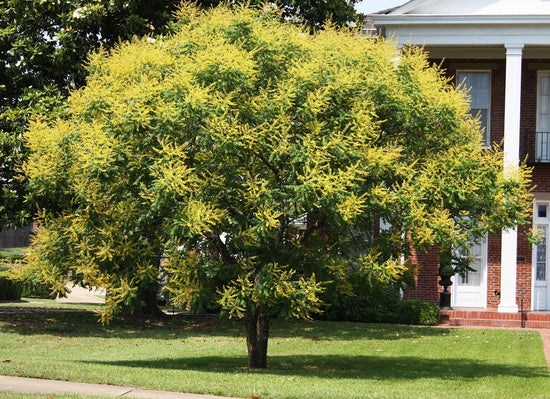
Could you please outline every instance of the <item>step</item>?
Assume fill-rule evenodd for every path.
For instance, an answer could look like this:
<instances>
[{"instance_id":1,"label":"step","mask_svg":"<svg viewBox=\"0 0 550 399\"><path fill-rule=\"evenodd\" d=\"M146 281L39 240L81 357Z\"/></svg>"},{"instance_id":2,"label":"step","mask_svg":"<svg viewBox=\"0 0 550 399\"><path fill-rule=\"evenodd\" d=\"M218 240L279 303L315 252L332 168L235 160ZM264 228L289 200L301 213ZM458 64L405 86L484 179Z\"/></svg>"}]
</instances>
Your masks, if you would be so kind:
<instances>
[{"instance_id":1,"label":"step","mask_svg":"<svg viewBox=\"0 0 550 399\"><path fill-rule=\"evenodd\" d=\"M533 328L550 329L550 312L534 312L530 311L522 313L500 313L496 310L441 310L440 325L459 326L485 326L489 327L526 328Z\"/></svg>"}]
</instances>

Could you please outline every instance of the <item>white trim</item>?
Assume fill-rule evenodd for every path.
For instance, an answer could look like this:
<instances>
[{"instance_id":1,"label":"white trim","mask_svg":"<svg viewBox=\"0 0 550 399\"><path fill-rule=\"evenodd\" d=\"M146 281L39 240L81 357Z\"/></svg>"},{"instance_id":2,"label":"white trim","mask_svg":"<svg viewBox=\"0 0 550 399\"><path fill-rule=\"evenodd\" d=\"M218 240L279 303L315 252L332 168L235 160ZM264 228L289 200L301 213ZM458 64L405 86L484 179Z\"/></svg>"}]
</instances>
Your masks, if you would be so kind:
<instances>
[{"instance_id":1,"label":"white trim","mask_svg":"<svg viewBox=\"0 0 550 399\"><path fill-rule=\"evenodd\" d=\"M394 38L401 44L430 45L502 45L511 41L516 41L530 45L538 45L543 46L549 44L548 38L550 34L550 15L497 15L493 16L479 15L411 15L372 15L373 21L376 27L385 31L385 36Z\"/></svg>"},{"instance_id":2,"label":"white trim","mask_svg":"<svg viewBox=\"0 0 550 399\"><path fill-rule=\"evenodd\" d=\"M534 154L537 161L546 162L550 159L550 96L548 92L544 101L541 101L541 84L542 78L550 78L550 70L537 70L537 81L535 99L536 97L536 119L535 142L535 150ZM546 121L545 125L542 125L541 111L544 111L545 116L544 120ZM546 109L543 109L542 104L546 104Z\"/></svg>"},{"instance_id":3,"label":"white trim","mask_svg":"<svg viewBox=\"0 0 550 399\"><path fill-rule=\"evenodd\" d=\"M537 132L542 131L542 129L539 123L539 113L540 107L539 109L540 104L539 99L540 81L542 76L550 76L550 70L537 70L537 83L536 90L537 88L536 97L536 102L537 100L536 109L536 130Z\"/></svg>"},{"instance_id":4,"label":"white trim","mask_svg":"<svg viewBox=\"0 0 550 399\"><path fill-rule=\"evenodd\" d=\"M527 30L520 27L508 30L496 29L488 29L488 27L474 26L473 25L461 27L442 27L442 29L429 29L429 27L419 27L418 29L403 27L388 29L385 35L396 40L399 46L407 45L432 46L501 46L513 39L521 39L526 45L541 46L549 46L550 28L540 32Z\"/></svg>"},{"instance_id":5,"label":"white trim","mask_svg":"<svg viewBox=\"0 0 550 399\"><path fill-rule=\"evenodd\" d=\"M467 15L469 14L457 15L425 14L371 14L375 25L391 26L407 25L405 26L418 25L469 25L473 24L486 25L510 25L514 26L521 25L539 25L548 26L550 23L550 15Z\"/></svg>"},{"instance_id":6,"label":"white trim","mask_svg":"<svg viewBox=\"0 0 550 399\"><path fill-rule=\"evenodd\" d=\"M465 303L460 301L457 294L460 276L456 274L451 277L453 284L451 287L451 306L475 308L487 308L487 291L488 269L488 237L486 236L482 243L475 244L480 247L480 265L481 279L479 288L481 296L480 301L476 306L472 305L469 306Z\"/></svg>"},{"instance_id":7,"label":"white trim","mask_svg":"<svg viewBox=\"0 0 550 399\"><path fill-rule=\"evenodd\" d=\"M505 89L505 104L504 127L504 143L503 147L504 153L504 168L505 172L508 170L515 171L519 164L520 128L521 102L522 55L524 44L506 44L506 66Z\"/></svg>"},{"instance_id":8,"label":"white trim","mask_svg":"<svg viewBox=\"0 0 550 399\"><path fill-rule=\"evenodd\" d=\"M537 246L533 244L532 255L531 288L531 310L548 310L550 303L550 298L547 297L550 294L548 284L550 284L548 272L550 268L546 264L546 284L537 284L536 278L537 260ZM533 229L536 226L546 226L547 230L546 242L548 251L549 246L548 245L550 238L550 212L550 197L548 193L537 195L535 201L533 201ZM542 306L546 309L540 309L536 306L537 286L544 288L546 299L546 303ZM538 218L538 205L547 205L547 212L549 212L546 218ZM546 259L546 263L550 259L547 252Z\"/></svg>"},{"instance_id":9,"label":"white trim","mask_svg":"<svg viewBox=\"0 0 550 399\"><path fill-rule=\"evenodd\" d=\"M504 174L511 174L515 173L519 165L520 122L521 106L521 92L522 58L523 44L511 43L506 45L506 71L505 92L504 149ZM518 313L518 307L516 298L517 280L517 228L502 230L501 257L501 299L497 312L506 313Z\"/></svg>"},{"instance_id":10,"label":"white trim","mask_svg":"<svg viewBox=\"0 0 550 399\"><path fill-rule=\"evenodd\" d=\"M466 59L501 60L505 59L506 53L504 46L501 43L496 45L485 45L481 46L477 45L427 45L423 48L428 52L431 59ZM550 57L550 46L540 46L526 46L524 49L524 59L533 59L548 60Z\"/></svg>"}]
</instances>

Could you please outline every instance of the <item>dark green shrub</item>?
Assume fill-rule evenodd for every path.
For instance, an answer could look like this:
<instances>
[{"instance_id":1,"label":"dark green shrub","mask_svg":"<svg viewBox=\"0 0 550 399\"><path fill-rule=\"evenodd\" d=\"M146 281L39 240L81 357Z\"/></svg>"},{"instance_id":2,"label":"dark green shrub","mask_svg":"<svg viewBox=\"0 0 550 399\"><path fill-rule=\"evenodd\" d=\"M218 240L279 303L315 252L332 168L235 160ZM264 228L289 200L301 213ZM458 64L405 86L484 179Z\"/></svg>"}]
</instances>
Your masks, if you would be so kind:
<instances>
[{"instance_id":1,"label":"dark green shrub","mask_svg":"<svg viewBox=\"0 0 550 399\"><path fill-rule=\"evenodd\" d=\"M330 285L322 296L322 299L325 304L322 314L316 318L323 320L336 321L365 322L371 322L390 323L394 322L395 314L398 310L400 299L398 288L390 284L369 284L359 273L348 276L355 296L339 292Z\"/></svg>"},{"instance_id":2,"label":"dark green shrub","mask_svg":"<svg viewBox=\"0 0 550 399\"><path fill-rule=\"evenodd\" d=\"M386 280L380 279L367 273L358 271L346 275L347 292L338 289L335 283L327 285L325 292L320 296L324 304L322 309L323 313L316 317L321 320L359 322L393 323L419 325L435 325L439 323L440 315L440 308L435 304L413 299L402 300L399 288L401 286L414 286L414 281L408 273L398 283L390 283Z\"/></svg>"},{"instance_id":3,"label":"dark green shrub","mask_svg":"<svg viewBox=\"0 0 550 399\"><path fill-rule=\"evenodd\" d=\"M436 304L430 303L415 299L408 299L400 302L399 307L399 311L396 315L396 322L403 324L430 325L436 325L439 323L440 315L440 309Z\"/></svg>"},{"instance_id":4,"label":"dark green shrub","mask_svg":"<svg viewBox=\"0 0 550 399\"><path fill-rule=\"evenodd\" d=\"M398 288L394 284L374 283L364 279L360 273L353 273L348 276L351 287L355 295L351 295L340 292L333 286L328 286L322 297L324 304L323 313L316 317L321 320L359 322L393 323L419 325L437 325L440 317L440 308L434 304L412 299L402 300Z\"/></svg>"},{"instance_id":5,"label":"dark green shrub","mask_svg":"<svg viewBox=\"0 0 550 399\"><path fill-rule=\"evenodd\" d=\"M21 300L22 288L22 283L16 279L9 272L0 272L0 300L6 301L17 300Z\"/></svg>"},{"instance_id":6,"label":"dark green shrub","mask_svg":"<svg viewBox=\"0 0 550 399\"><path fill-rule=\"evenodd\" d=\"M52 287L44 282L44 280L40 272L30 267L24 263L19 263L12 267L11 267L16 275L22 286L22 291L21 296L28 298L55 299L56 295L52 295Z\"/></svg>"},{"instance_id":7,"label":"dark green shrub","mask_svg":"<svg viewBox=\"0 0 550 399\"><path fill-rule=\"evenodd\" d=\"M0 275L8 276L12 281L16 282L18 299L22 297L46 299L55 299L56 295L52 293L52 288L49 284L45 283L42 276L36 271L24 263L18 261L13 258L8 259L3 259L0 263ZM5 295L0 291L0 300L10 300L15 298L3 298Z\"/></svg>"},{"instance_id":8,"label":"dark green shrub","mask_svg":"<svg viewBox=\"0 0 550 399\"><path fill-rule=\"evenodd\" d=\"M56 295L52 293L52 289L50 285L46 284L40 276L34 275L24 275L22 282L22 296L28 298L53 299L55 299Z\"/></svg>"}]
</instances>

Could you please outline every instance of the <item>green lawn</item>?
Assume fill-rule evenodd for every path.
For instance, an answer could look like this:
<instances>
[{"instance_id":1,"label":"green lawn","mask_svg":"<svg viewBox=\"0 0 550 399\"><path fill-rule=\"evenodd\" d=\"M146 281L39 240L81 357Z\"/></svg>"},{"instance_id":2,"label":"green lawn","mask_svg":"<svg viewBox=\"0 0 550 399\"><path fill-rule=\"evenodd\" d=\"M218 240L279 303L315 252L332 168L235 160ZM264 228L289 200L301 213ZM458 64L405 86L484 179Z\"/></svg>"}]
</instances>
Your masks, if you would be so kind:
<instances>
[{"instance_id":1,"label":"green lawn","mask_svg":"<svg viewBox=\"0 0 550 399\"><path fill-rule=\"evenodd\" d=\"M31 298L23 298L19 301L0 301L0 313L3 308L12 309L14 312L20 309L52 311L59 310L89 310L93 311L100 310L105 306L102 304L78 303L60 303L53 299Z\"/></svg>"},{"instance_id":2,"label":"green lawn","mask_svg":"<svg viewBox=\"0 0 550 399\"><path fill-rule=\"evenodd\" d=\"M269 345L268 370L247 370L246 347L242 324L219 325L215 318L207 316L147 324L128 321L117 321L105 327L98 324L96 314L81 312L29 312L12 314L0 314L0 374L26 376L101 383L124 384L155 389L208 393L248 398L252 395L259 395L263 398L477 398L550 398L550 375L544 355L540 334L529 331L458 329L324 322L281 322L274 324Z\"/></svg>"},{"instance_id":3,"label":"green lawn","mask_svg":"<svg viewBox=\"0 0 550 399\"><path fill-rule=\"evenodd\" d=\"M0 258L4 258L8 257L17 256L23 255L24 253L25 248L23 247L14 247L12 248L4 248L0 249Z\"/></svg>"}]
</instances>

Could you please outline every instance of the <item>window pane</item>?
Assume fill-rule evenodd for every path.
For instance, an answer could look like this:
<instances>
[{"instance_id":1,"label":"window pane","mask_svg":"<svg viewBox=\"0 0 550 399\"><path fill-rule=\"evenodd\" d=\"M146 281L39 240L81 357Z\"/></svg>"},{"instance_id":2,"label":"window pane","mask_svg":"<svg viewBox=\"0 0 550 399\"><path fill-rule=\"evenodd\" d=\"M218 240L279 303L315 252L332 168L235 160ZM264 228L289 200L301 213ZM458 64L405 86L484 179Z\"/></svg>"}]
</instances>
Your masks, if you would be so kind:
<instances>
[{"instance_id":1,"label":"window pane","mask_svg":"<svg viewBox=\"0 0 550 399\"><path fill-rule=\"evenodd\" d=\"M541 218L546 218L547 216L547 210L548 206L546 205L538 205L538 217Z\"/></svg>"},{"instance_id":2,"label":"window pane","mask_svg":"<svg viewBox=\"0 0 550 399\"><path fill-rule=\"evenodd\" d=\"M540 76L539 79L537 101L537 132L550 132L550 120L549 116L550 108L550 76Z\"/></svg>"},{"instance_id":3,"label":"window pane","mask_svg":"<svg viewBox=\"0 0 550 399\"><path fill-rule=\"evenodd\" d=\"M482 246L480 245L473 245L470 250L464 249L460 252L464 256L468 256L471 262L469 266L474 270L468 272L461 278L460 285L465 286L476 287L481 285L482 279L482 266L481 264L482 260L481 256Z\"/></svg>"},{"instance_id":4,"label":"window pane","mask_svg":"<svg viewBox=\"0 0 550 399\"><path fill-rule=\"evenodd\" d=\"M479 118L483 135L483 145L489 145L489 115L490 93L490 72L458 72L457 77L459 86L468 92L470 99L471 115L475 118Z\"/></svg>"},{"instance_id":5,"label":"window pane","mask_svg":"<svg viewBox=\"0 0 550 399\"><path fill-rule=\"evenodd\" d=\"M540 231L540 239L537 244L536 253L536 261L537 259L536 268L536 281L546 281L546 252L547 247L546 242L547 226L538 226L538 230Z\"/></svg>"},{"instance_id":6,"label":"window pane","mask_svg":"<svg viewBox=\"0 0 550 399\"><path fill-rule=\"evenodd\" d=\"M471 98L471 108L489 108L490 76L489 72L458 72L458 78L459 84L467 91Z\"/></svg>"},{"instance_id":7,"label":"window pane","mask_svg":"<svg viewBox=\"0 0 550 399\"><path fill-rule=\"evenodd\" d=\"M548 97L550 93L550 76L540 76L539 93L541 96Z\"/></svg>"}]
</instances>

